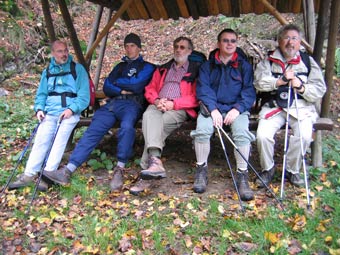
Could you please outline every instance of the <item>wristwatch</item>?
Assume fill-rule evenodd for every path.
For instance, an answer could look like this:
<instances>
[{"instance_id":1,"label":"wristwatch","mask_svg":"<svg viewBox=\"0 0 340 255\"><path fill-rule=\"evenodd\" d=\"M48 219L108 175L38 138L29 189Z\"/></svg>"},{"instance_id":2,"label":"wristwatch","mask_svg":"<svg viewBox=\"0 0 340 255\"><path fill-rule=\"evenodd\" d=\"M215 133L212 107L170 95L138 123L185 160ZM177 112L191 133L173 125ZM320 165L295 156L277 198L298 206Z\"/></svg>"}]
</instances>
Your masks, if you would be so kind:
<instances>
[{"instance_id":1,"label":"wristwatch","mask_svg":"<svg viewBox=\"0 0 340 255\"><path fill-rule=\"evenodd\" d=\"M285 76L284 74L281 78L283 81L287 83L288 82L290 81L285 77Z\"/></svg>"}]
</instances>

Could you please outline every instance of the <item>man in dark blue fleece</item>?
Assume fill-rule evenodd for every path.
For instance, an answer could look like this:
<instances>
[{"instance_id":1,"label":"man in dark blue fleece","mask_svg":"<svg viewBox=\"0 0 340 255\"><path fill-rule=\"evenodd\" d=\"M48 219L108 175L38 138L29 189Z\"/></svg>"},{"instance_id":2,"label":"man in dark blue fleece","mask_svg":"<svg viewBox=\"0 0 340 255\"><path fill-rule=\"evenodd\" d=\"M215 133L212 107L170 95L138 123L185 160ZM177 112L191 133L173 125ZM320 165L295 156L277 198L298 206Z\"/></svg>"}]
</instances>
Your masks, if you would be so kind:
<instances>
[{"instance_id":1,"label":"man in dark blue fleece","mask_svg":"<svg viewBox=\"0 0 340 255\"><path fill-rule=\"evenodd\" d=\"M193 190L198 193L205 192L208 181L207 173L208 169L207 162L210 151L210 138L214 131L214 127L221 127L224 125L229 125L232 133L232 138L241 153L248 159L250 148L250 143L255 140L254 136L249 130L249 111L256 98L256 93L253 84L253 74L252 67L247 61L245 55L241 49L237 48L237 33L231 29L225 29L219 33L217 42L218 48L210 54L209 60L201 66L196 91L198 100L206 106L209 116L204 116L200 113L197 120L197 128L191 132L191 136L193 137L197 162L197 168ZM235 149L234 151L237 167L236 182L239 190L241 199L246 201L254 198L253 191L249 188L248 177L247 163Z\"/></svg>"}]
</instances>

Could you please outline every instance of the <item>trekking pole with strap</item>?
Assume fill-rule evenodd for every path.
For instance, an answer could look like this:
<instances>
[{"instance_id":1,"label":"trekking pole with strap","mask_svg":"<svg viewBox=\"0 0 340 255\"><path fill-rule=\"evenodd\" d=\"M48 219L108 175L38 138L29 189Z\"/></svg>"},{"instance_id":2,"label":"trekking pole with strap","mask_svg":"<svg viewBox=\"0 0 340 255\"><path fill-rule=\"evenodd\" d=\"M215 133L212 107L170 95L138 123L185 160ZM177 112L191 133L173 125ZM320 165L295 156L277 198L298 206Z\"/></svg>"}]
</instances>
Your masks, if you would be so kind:
<instances>
[{"instance_id":1,"label":"trekking pole with strap","mask_svg":"<svg viewBox=\"0 0 340 255\"><path fill-rule=\"evenodd\" d=\"M36 195L39 185L41 181L44 169L46 165L51 151L59 129L63 119L63 116L61 116L58 121L57 126L56 128L48 149L42 165L39 175L38 179L36 182L36 183L32 197L28 208L25 212L26 215L28 215L30 211L31 207Z\"/></svg>"},{"instance_id":2,"label":"trekking pole with strap","mask_svg":"<svg viewBox=\"0 0 340 255\"><path fill-rule=\"evenodd\" d=\"M266 188L271 194L277 202L278 202L282 209L284 209L284 207L282 203L277 197L270 187L266 184L259 174L252 165L240 151L239 149L227 133L222 129L224 128L219 127L219 128L232 145L242 158L243 158L250 168L254 173L257 177L263 184Z\"/></svg>"},{"instance_id":3,"label":"trekking pole with strap","mask_svg":"<svg viewBox=\"0 0 340 255\"><path fill-rule=\"evenodd\" d=\"M16 163L15 167L12 172L6 183L1 192L0 197L4 194L6 189L7 189L15 174L20 163L21 163L24 156L26 152L30 146L37 132L38 128L39 127L41 122L39 121L32 132L32 133L28 141L20 155Z\"/></svg>"},{"instance_id":4,"label":"trekking pole with strap","mask_svg":"<svg viewBox=\"0 0 340 255\"><path fill-rule=\"evenodd\" d=\"M237 186L235 177L233 172L231 166L228 155L226 151L225 145L222 138L221 131L219 130L223 130L222 127L218 126L217 125L217 129L219 137L224 154L227 162L228 167L230 171L233 183L235 187L236 192L238 197L239 203L242 211L244 212L244 209L240 195L239 190Z\"/></svg>"},{"instance_id":5,"label":"trekking pole with strap","mask_svg":"<svg viewBox=\"0 0 340 255\"><path fill-rule=\"evenodd\" d=\"M309 188L308 177L305 160L305 157L303 149L303 144L301 131L300 126L299 112L297 102L297 94L295 88L294 90L294 95L296 111L298 127L299 132L301 155L303 168L304 174L305 187L306 191L307 203L307 209L310 209L310 201Z\"/></svg>"},{"instance_id":6,"label":"trekking pole with strap","mask_svg":"<svg viewBox=\"0 0 340 255\"><path fill-rule=\"evenodd\" d=\"M280 197L281 201L283 199L284 187L284 181L286 168L287 162L287 157L288 141L288 137L289 119L290 115L289 113L290 109L291 91L291 81L289 81L288 95L287 104L286 120L285 125L285 130L284 149L283 161L282 170L282 175L281 184Z\"/></svg>"}]
</instances>

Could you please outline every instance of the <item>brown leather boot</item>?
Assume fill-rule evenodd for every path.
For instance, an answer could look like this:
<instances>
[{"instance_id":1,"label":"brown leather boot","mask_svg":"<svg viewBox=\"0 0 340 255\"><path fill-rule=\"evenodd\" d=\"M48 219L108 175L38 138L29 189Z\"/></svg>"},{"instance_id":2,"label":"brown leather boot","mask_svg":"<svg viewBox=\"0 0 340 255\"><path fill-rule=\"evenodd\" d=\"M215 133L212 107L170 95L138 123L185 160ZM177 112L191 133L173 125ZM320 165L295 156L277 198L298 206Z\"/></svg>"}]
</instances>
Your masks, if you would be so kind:
<instances>
[{"instance_id":1,"label":"brown leather boot","mask_svg":"<svg viewBox=\"0 0 340 255\"><path fill-rule=\"evenodd\" d=\"M23 173L19 175L16 180L10 183L8 187L9 190L17 189L31 185L34 185L35 183L36 176L28 176ZM39 184L38 189L40 191L44 191L44 192L48 190L48 184L42 180L41 180Z\"/></svg>"},{"instance_id":2,"label":"brown leather boot","mask_svg":"<svg viewBox=\"0 0 340 255\"><path fill-rule=\"evenodd\" d=\"M248 171L242 171L238 170L236 174L236 182L240 195L241 200L244 201L249 201L254 199L254 192L250 189L248 181Z\"/></svg>"},{"instance_id":3,"label":"brown leather boot","mask_svg":"<svg viewBox=\"0 0 340 255\"><path fill-rule=\"evenodd\" d=\"M144 170L141 171L141 178L145 180L156 179L166 178L166 173L161 160L158 157L152 156L149 159L148 165L148 169Z\"/></svg>"},{"instance_id":4,"label":"brown leather boot","mask_svg":"<svg viewBox=\"0 0 340 255\"><path fill-rule=\"evenodd\" d=\"M124 168L117 166L114 169L113 177L110 183L110 185L111 191L116 192L121 190L123 186L123 174Z\"/></svg>"},{"instance_id":5,"label":"brown leather boot","mask_svg":"<svg viewBox=\"0 0 340 255\"><path fill-rule=\"evenodd\" d=\"M195 193L203 193L207 190L206 189L208 182L208 168L206 164L204 165L197 165L196 173L195 175L195 179L194 183L193 190Z\"/></svg>"},{"instance_id":6,"label":"brown leather boot","mask_svg":"<svg viewBox=\"0 0 340 255\"><path fill-rule=\"evenodd\" d=\"M137 196L141 193L151 188L152 188L153 184L153 180L147 180L139 179L134 186L130 188L130 193L133 195Z\"/></svg>"},{"instance_id":7,"label":"brown leather boot","mask_svg":"<svg viewBox=\"0 0 340 255\"><path fill-rule=\"evenodd\" d=\"M62 185L65 185L70 184L70 179L72 172L65 166L63 166L63 167L53 171L44 171L42 176L54 182L55 183Z\"/></svg>"}]
</instances>

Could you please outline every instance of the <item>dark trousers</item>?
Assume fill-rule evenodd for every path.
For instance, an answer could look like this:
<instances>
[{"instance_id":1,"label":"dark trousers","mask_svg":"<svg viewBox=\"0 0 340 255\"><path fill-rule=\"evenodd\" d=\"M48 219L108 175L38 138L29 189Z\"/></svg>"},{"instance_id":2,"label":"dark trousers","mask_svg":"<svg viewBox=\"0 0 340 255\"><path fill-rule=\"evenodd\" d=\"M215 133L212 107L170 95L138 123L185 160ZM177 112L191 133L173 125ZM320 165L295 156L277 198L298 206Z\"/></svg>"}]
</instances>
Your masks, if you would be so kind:
<instances>
[{"instance_id":1,"label":"dark trousers","mask_svg":"<svg viewBox=\"0 0 340 255\"><path fill-rule=\"evenodd\" d=\"M117 133L117 138L118 142L117 147L117 160L126 163L131 157L133 153L133 147L135 139L135 125L142 115L142 107L132 100L114 100L103 106L95 112L90 125L76 146L70 157L69 163L73 164L78 167L87 160L92 151L98 144L109 129L113 127L118 120L120 123L120 127Z\"/></svg>"}]
</instances>

